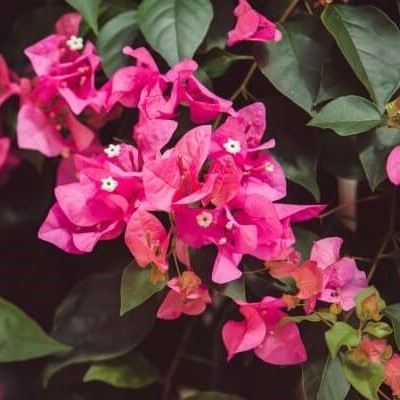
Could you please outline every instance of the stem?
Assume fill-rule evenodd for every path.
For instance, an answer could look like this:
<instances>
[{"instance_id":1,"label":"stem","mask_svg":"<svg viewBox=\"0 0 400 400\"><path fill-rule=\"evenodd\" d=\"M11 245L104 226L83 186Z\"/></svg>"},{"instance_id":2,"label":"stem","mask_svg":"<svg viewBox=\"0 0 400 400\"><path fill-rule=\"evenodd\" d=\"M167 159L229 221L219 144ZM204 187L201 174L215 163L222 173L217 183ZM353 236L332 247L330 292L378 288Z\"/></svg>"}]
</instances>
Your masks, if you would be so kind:
<instances>
[{"instance_id":1,"label":"stem","mask_svg":"<svg viewBox=\"0 0 400 400\"><path fill-rule=\"evenodd\" d=\"M380 248L375 258L367 279L369 283L374 275L378 267L386 249L391 240L393 234L395 221L396 205L396 192L393 190L391 193L391 200L389 220L389 225L388 230Z\"/></svg>"},{"instance_id":2,"label":"stem","mask_svg":"<svg viewBox=\"0 0 400 400\"><path fill-rule=\"evenodd\" d=\"M301 0L292 0L292 1L286 9L279 20L279 23L283 23L291 13L300 1Z\"/></svg>"},{"instance_id":3,"label":"stem","mask_svg":"<svg viewBox=\"0 0 400 400\"><path fill-rule=\"evenodd\" d=\"M381 195L373 195L362 199L360 199L344 204L338 206L318 216L320 217L317 217L321 220L332 214L333 214L337 211L343 209L353 206L354 204L358 204L375 200L380 199L384 196Z\"/></svg>"},{"instance_id":4,"label":"stem","mask_svg":"<svg viewBox=\"0 0 400 400\"><path fill-rule=\"evenodd\" d=\"M385 399L386 400L391 400L391 398L390 398L380 389L378 389L378 391L379 395Z\"/></svg>"},{"instance_id":5,"label":"stem","mask_svg":"<svg viewBox=\"0 0 400 400\"><path fill-rule=\"evenodd\" d=\"M310 15L313 15L313 12L308 2L308 0L304 0L304 4L307 10Z\"/></svg>"},{"instance_id":6,"label":"stem","mask_svg":"<svg viewBox=\"0 0 400 400\"><path fill-rule=\"evenodd\" d=\"M332 324L328 321L317 311L315 311L315 312L322 321L330 328L332 328Z\"/></svg>"},{"instance_id":7,"label":"stem","mask_svg":"<svg viewBox=\"0 0 400 400\"><path fill-rule=\"evenodd\" d=\"M233 103L235 99L244 91L246 87L253 75L256 70L257 66L257 63L254 61L251 66L248 72L242 82L237 89L230 98L230 99Z\"/></svg>"},{"instance_id":8,"label":"stem","mask_svg":"<svg viewBox=\"0 0 400 400\"><path fill-rule=\"evenodd\" d=\"M162 400L169 400L169 394L173 377L179 365L180 361L182 357L189 338L194 327L196 320L194 317L189 322L184 331L178 348L172 361L170 367L167 372L163 380L164 384L164 389L162 397Z\"/></svg>"},{"instance_id":9,"label":"stem","mask_svg":"<svg viewBox=\"0 0 400 400\"><path fill-rule=\"evenodd\" d=\"M261 269L252 270L244 271L243 274L253 274L261 272L267 272L267 269L265 268Z\"/></svg>"}]
</instances>

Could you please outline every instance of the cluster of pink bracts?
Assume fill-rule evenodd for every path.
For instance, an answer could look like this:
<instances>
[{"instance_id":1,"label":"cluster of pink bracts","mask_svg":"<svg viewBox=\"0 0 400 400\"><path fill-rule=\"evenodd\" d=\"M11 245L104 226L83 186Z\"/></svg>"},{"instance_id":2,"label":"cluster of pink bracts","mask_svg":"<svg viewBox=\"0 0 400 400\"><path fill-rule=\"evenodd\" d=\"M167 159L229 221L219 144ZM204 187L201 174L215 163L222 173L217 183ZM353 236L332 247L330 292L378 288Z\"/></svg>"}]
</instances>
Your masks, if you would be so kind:
<instances>
[{"instance_id":1,"label":"cluster of pink bracts","mask_svg":"<svg viewBox=\"0 0 400 400\"><path fill-rule=\"evenodd\" d=\"M265 107L259 102L235 111L231 102L212 93L195 78L196 62L185 59L163 75L146 48L124 48L122 52L136 60L136 65L121 68L99 89L94 86L100 62L93 44L78 37L80 15L72 13L63 16L56 24L56 33L25 49L36 76L32 79L17 79L0 59L0 104L13 95L20 96L21 102L17 123L18 145L24 149L34 149L49 157L62 156L55 195L57 200L39 231L39 237L70 253L79 254L91 252L99 240L111 240L124 233L126 245L141 268L154 268L158 280L166 278L172 254L186 270L168 281L169 291L158 311L158 318L173 319L183 314L199 315L211 301L208 290L190 266L189 247L197 249L210 244L217 248L217 255L212 270L212 280L220 285L238 279L242 274L241 261L244 254L266 261L266 269L276 279L292 277L298 290L296 295L279 298L266 297L259 303L237 302L243 321L228 321L221 332L230 358L236 353L253 349L258 357L267 362L280 365L296 364L306 360L306 353L296 323L279 324L287 315L283 310L302 305L306 314L313 312L317 301L339 304L344 311L353 308L355 295L367 285L365 273L358 270L353 258L340 257L341 238L328 238L315 242L308 261L301 264L299 254L293 247L295 240L290 223L308 220L321 212L325 206L284 204L280 201L286 196L286 180L280 165L268 152L274 145L274 140L262 141L266 125ZM240 0L235 12L238 19L235 29L229 33L229 46L241 40L278 40L282 37L275 25L253 10L246 1ZM138 109L139 117L132 134L135 145L117 143L102 147L96 133L97 129L118 116L123 107ZM191 121L198 126L183 134L175 145L170 144L178 125L175 119L179 106L189 107ZM10 141L3 137L0 141L0 166L6 162ZM228 118L215 130L209 124L223 113ZM169 224L162 223L154 213L168 215Z\"/></svg>"}]
</instances>

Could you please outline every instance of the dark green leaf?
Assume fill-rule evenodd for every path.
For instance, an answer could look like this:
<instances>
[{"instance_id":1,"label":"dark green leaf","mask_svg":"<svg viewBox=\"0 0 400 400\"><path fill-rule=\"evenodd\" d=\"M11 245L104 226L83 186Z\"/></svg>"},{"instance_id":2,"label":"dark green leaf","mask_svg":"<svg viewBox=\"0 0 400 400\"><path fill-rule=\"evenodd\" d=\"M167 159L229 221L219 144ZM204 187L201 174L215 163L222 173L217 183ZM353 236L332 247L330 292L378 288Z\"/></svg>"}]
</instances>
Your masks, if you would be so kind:
<instances>
[{"instance_id":1,"label":"dark green leaf","mask_svg":"<svg viewBox=\"0 0 400 400\"><path fill-rule=\"evenodd\" d=\"M353 347L358 345L361 339L361 335L359 331L346 323L339 321L334 324L330 330L326 331L325 336L326 342L332 358L335 358L341 346L345 345Z\"/></svg>"},{"instance_id":2,"label":"dark green leaf","mask_svg":"<svg viewBox=\"0 0 400 400\"><path fill-rule=\"evenodd\" d=\"M244 400L243 398L235 395L225 394L227 393L213 392L202 392L188 398L186 399L189 400Z\"/></svg>"},{"instance_id":3,"label":"dark green leaf","mask_svg":"<svg viewBox=\"0 0 400 400\"><path fill-rule=\"evenodd\" d=\"M374 104L364 98L356 96L345 96L336 99L330 102L321 109L311 120L308 125L326 129L331 129L343 136L352 135L367 131L383 123L383 117Z\"/></svg>"},{"instance_id":4,"label":"dark green leaf","mask_svg":"<svg viewBox=\"0 0 400 400\"><path fill-rule=\"evenodd\" d=\"M378 389L382 383L384 378L384 367L380 364L370 362L366 359L361 362L356 361L353 356L351 351L344 356L343 371L346 378L356 390L358 392L368 400L379 400L379 397L377 393Z\"/></svg>"},{"instance_id":5,"label":"dark green leaf","mask_svg":"<svg viewBox=\"0 0 400 400\"><path fill-rule=\"evenodd\" d=\"M366 180L365 174L358 156L356 145L357 136L350 136L346 137L340 136L328 130L326 133L320 136L321 148L320 161L323 168L335 176L348 179L361 180Z\"/></svg>"},{"instance_id":6,"label":"dark green leaf","mask_svg":"<svg viewBox=\"0 0 400 400\"><path fill-rule=\"evenodd\" d=\"M203 64L202 69L207 73L210 78L216 78L222 76L229 68L235 61L246 60L252 60L253 58L252 56L248 56L238 55L222 50L215 49L210 55L207 61Z\"/></svg>"},{"instance_id":7,"label":"dark green leaf","mask_svg":"<svg viewBox=\"0 0 400 400\"><path fill-rule=\"evenodd\" d=\"M400 53L392 50L400 47L400 33L397 27L383 12L373 6L355 7L340 5L331 5L325 9L322 15L322 21L333 36L342 52L357 76L366 88L374 101L379 107L382 112L386 104L400 85Z\"/></svg>"},{"instance_id":8,"label":"dark green leaf","mask_svg":"<svg viewBox=\"0 0 400 400\"><path fill-rule=\"evenodd\" d=\"M70 347L57 341L45 333L43 329L33 320L17 307L11 303L0 297L0 362L6 362L19 361L39 358L57 353L67 352L73 349Z\"/></svg>"},{"instance_id":9,"label":"dark green leaf","mask_svg":"<svg viewBox=\"0 0 400 400\"><path fill-rule=\"evenodd\" d=\"M246 301L246 287L245 282L246 282L244 277L238 279L228 283L225 285L221 292L224 295L233 299L234 300Z\"/></svg>"},{"instance_id":10,"label":"dark green leaf","mask_svg":"<svg viewBox=\"0 0 400 400\"><path fill-rule=\"evenodd\" d=\"M310 127L306 127L304 119L299 117L299 112L304 118L304 115L295 105L290 103L286 99L274 97L276 98L268 98L265 102L267 111L273 118L269 119L268 134L276 139L276 146L272 151L283 169L286 177L290 180L300 185L310 192L318 202L320 194L318 185L316 180L317 176L317 163L320 149L319 142L320 135L316 134L315 129ZM290 118L286 117L290 114Z\"/></svg>"},{"instance_id":11,"label":"dark green leaf","mask_svg":"<svg viewBox=\"0 0 400 400\"><path fill-rule=\"evenodd\" d=\"M235 7L235 2L232 0L212 0L213 12L213 18L208 32L204 42L204 46L202 46L202 51L207 52L215 48L225 49L229 30L233 29L235 23L235 19L233 11Z\"/></svg>"},{"instance_id":12,"label":"dark green leaf","mask_svg":"<svg viewBox=\"0 0 400 400\"><path fill-rule=\"evenodd\" d=\"M301 252L302 262L309 260L310 256L311 249L315 241L319 240L320 238L318 235L311 231L306 230L295 226L293 230L296 240L295 248Z\"/></svg>"},{"instance_id":13,"label":"dark green leaf","mask_svg":"<svg viewBox=\"0 0 400 400\"><path fill-rule=\"evenodd\" d=\"M139 26L148 43L158 52L162 55L167 62L171 66L186 58L192 58L195 52L203 40L209 28L213 15L213 10L210 0L198 0L194 1L178 0L144 0L140 5L138 9L138 18Z\"/></svg>"},{"instance_id":14,"label":"dark green leaf","mask_svg":"<svg viewBox=\"0 0 400 400\"><path fill-rule=\"evenodd\" d=\"M165 286L165 282L158 282L154 284L150 281L151 274L151 270L150 266L146 268L140 268L134 261L124 269L122 276L120 293L121 299L120 314L121 316L143 303L156 293L162 290Z\"/></svg>"},{"instance_id":15,"label":"dark green leaf","mask_svg":"<svg viewBox=\"0 0 400 400\"><path fill-rule=\"evenodd\" d=\"M119 355L125 354L133 349L145 338L152 328L155 321L156 311L159 305L159 301L155 296L143 304L121 318L119 314L120 300L119 296L122 271L118 269L107 273L92 275L81 282L71 290L56 312L53 328L53 336L61 341L74 346L74 351L65 358L60 358L49 366L45 374L45 380L48 380L58 371L70 365L91 361L99 361L113 358Z\"/></svg>"},{"instance_id":16,"label":"dark green leaf","mask_svg":"<svg viewBox=\"0 0 400 400\"><path fill-rule=\"evenodd\" d=\"M132 10L119 14L109 21L101 28L97 41L97 49L101 58L103 69L107 76L111 76L117 69L126 64L127 58L122 52L122 48L127 45L130 45L134 40L137 33L137 26L136 11Z\"/></svg>"},{"instance_id":17,"label":"dark green leaf","mask_svg":"<svg viewBox=\"0 0 400 400\"><path fill-rule=\"evenodd\" d=\"M81 13L83 17L87 22L96 35L98 34L98 19L99 11L101 0L66 0L66 2L74 8L80 13Z\"/></svg>"},{"instance_id":18,"label":"dark green leaf","mask_svg":"<svg viewBox=\"0 0 400 400\"><path fill-rule=\"evenodd\" d=\"M106 361L93 363L83 377L83 382L99 381L113 386L118 388L129 389L136 389L150 385L156 382L158 378L158 373L150 363L141 355L135 353L122 358Z\"/></svg>"},{"instance_id":19,"label":"dark green leaf","mask_svg":"<svg viewBox=\"0 0 400 400\"><path fill-rule=\"evenodd\" d=\"M322 359L315 360L314 362L308 362L302 365L302 384L304 396L304 400L344 400L350 388L350 385L344 376L341 364L339 358L331 359L329 356L326 360Z\"/></svg>"},{"instance_id":20,"label":"dark green leaf","mask_svg":"<svg viewBox=\"0 0 400 400\"><path fill-rule=\"evenodd\" d=\"M320 84L320 73L323 62L329 49L328 40L327 36L322 25L317 17L305 15L299 15L299 16L279 26L283 36L282 40L278 42L272 42L262 45L256 46L256 58L261 71L277 89L303 109L310 114L314 113L313 108Z\"/></svg>"},{"instance_id":21,"label":"dark green leaf","mask_svg":"<svg viewBox=\"0 0 400 400\"><path fill-rule=\"evenodd\" d=\"M357 78L336 46L333 46L326 58L322 67L321 76L321 81L317 96L314 103L319 104L342 96L351 95L360 95L364 96L368 94Z\"/></svg>"},{"instance_id":22,"label":"dark green leaf","mask_svg":"<svg viewBox=\"0 0 400 400\"><path fill-rule=\"evenodd\" d=\"M387 178L386 167L386 161L390 152L396 145L400 145L400 131L395 129L387 128L378 128L370 132L357 136L356 141L356 145L359 158L364 170L370 186L373 191L376 189L379 184Z\"/></svg>"},{"instance_id":23,"label":"dark green leaf","mask_svg":"<svg viewBox=\"0 0 400 400\"><path fill-rule=\"evenodd\" d=\"M385 310L384 309L384 314L390 321L392 325L394 333L394 335L397 347L400 351L400 303L399 303L387 306Z\"/></svg>"}]
</instances>

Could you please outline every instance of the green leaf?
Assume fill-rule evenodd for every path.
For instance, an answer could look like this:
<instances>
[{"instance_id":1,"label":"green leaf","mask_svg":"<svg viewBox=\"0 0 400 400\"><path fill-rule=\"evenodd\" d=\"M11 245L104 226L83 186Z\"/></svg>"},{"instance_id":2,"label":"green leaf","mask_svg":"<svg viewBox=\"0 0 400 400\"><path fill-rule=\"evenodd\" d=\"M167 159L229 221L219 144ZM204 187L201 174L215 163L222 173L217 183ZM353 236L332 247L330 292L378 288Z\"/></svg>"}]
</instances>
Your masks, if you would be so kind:
<instances>
[{"instance_id":1,"label":"green leaf","mask_svg":"<svg viewBox=\"0 0 400 400\"><path fill-rule=\"evenodd\" d=\"M327 321L334 323L336 322L337 317L329 312L323 311L318 311L320 312L315 312L309 315L291 316L285 317L280 321L278 325L282 325L286 323L291 322L300 323L304 321L313 322L320 322L324 320Z\"/></svg>"},{"instance_id":2,"label":"green leaf","mask_svg":"<svg viewBox=\"0 0 400 400\"><path fill-rule=\"evenodd\" d=\"M364 98L356 96L345 96L336 99L330 102L321 109L311 120L308 125L326 129L331 129L340 135L345 136L352 135L367 131L379 125L383 122L383 116L373 103Z\"/></svg>"},{"instance_id":3,"label":"green leaf","mask_svg":"<svg viewBox=\"0 0 400 400\"><path fill-rule=\"evenodd\" d=\"M45 385L55 373L69 366L90 361L100 361L113 358L125 354L135 348L148 334L154 325L156 312L159 306L159 299L154 296L146 302L122 317L119 314L120 301L121 269L115 269L110 272L92 275L80 282L70 291L57 310L53 325L52 334L56 339L73 346L74 350L65 357L59 357L46 367L44 377Z\"/></svg>"},{"instance_id":4,"label":"green leaf","mask_svg":"<svg viewBox=\"0 0 400 400\"><path fill-rule=\"evenodd\" d=\"M266 99L265 102L268 115L274 116L269 119L268 133L276 139L276 146L272 151L288 179L300 185L310 192L318 202L320 194L317 182L317 163L319 156L320 149L319 142L321 135L318 135L315 128L305 127L304 113L293 104L280 96ZM290 118L286 117L290 114Z\"/></svg>"},{"instance_id":5,"label":"green leaf","mask_svg":"<svg viewBox=\"0 0 400 400\"><path fill-rule=\"evenodd\" d=\"M351 386L344 376L340 360L337 358L333 359L329 357L325 360L323 359L319 359L313 362L308 362L302 365L302 384L304 396L304 400L344 400Z\"/></svg>"},{"instance_id":6,"label":"green leaf","mask_svg":"<svg viewBox=\"0 0 400 400\"><path fill-rule=\"evenodd\" d=\"M355 298L356 309L356 313L360 321L366 321L373 320L377 321L381 319L381 315L382 311L386 308L386 304L375 287L369 286L357 294Z\"/></svg>"},{"instance_id":7,"label":"green leaf","mask_svg":"<svg viewBox=\"0 0 400 400\"><path fill-rule=\"evenodd\" d=\"M370 132L357 136L356 141L356 146L358 153L359 159L365 172L369 184L372 191L374 191L381 182L387 179L386 166L387 158L390 152L396 145L400 145L400 131L395 129L388 128L382 127L384 128L378 128Z\"/></svg>"},{"instance_id":8,"label":"green leaf","mask_svg":"<svg viewBox=\"0 0 400 400\"><path fill-rule=\"evenodd\" d=\"M74 8L80 13L81 13L83 17L97 36L98 32L98 19L101 0L65 0L69 5Z\"/></svg>"},{"instance_id":9,"label":"green leaf","mask_svg":"<svg viewBox=\"0 0 400 400\"><path fill-rule=\"evenodd\" d=\"M151 270L150 266L146 268L140 268L134 261L124 269L122 276L120 294L121 298L120 313L121 316L143 303L155 294L160 291L165 287L165 282L158 282L154 284L150 281L151 275Z\"/></svg>"},{"instance_id":10,"label":"green leaf","mask_svg":"<svg viewBox=\"0 0 400 400\"><path fill-rule=\"evenodd\" d=\"M384 338L388 336L393 333L392 329L387 323L383 322L368 322L364 328L364 332L377 338Z\"/></svg>"},{"instance_id":11,"label":"green leaf","mask_svg":"<svg viewBox=\"0 0 400 400\"><path fill-rule=\"evenodd\" d=\"M221 293L226 296L233 299L234 300L246 301L246 287L245 282L246 282L244 277L242 277L238 279L230 282L225 285L222 290Z\"/></svg>"},{"instance_id":12,"label":"green leaf","mask_svg":"<svg viewBox=\"0 0 400 400\"><path fill-rule=\"evenodd\" d=\"M222 50L216 49L212 51L207 61L202 65L202 69L207 73L210 78L216 78L222 76L229 68L234 62L242 60L251 60L254 58L251 56L238 55Z\"/></svg>"},{"instance_id":13,"label":"green leaf","mask_svg":"<svg viewBox=\"0 0 400 400\"><path fill-rule=\"evenodd\" d=\"M212 0L213 12L213 18L211 22L209 30L205 39L204 44L201 48L202 52L207 52L215 48L225 49L228 35L228 31L232 30L235 23L235 19L233 11L236 5L233 0Z\"/></svg>"},{"instance_id":14,"label":"green leaf","mask_svg":"<svg viewBox=\"0 0 400 400\"><path fill-rule=\"evenodd\" d=\"M394 333L394 335L397 347L400 351L400 303L399 303L387 306L385 310L384 309L384 314L390 321L392 325Z\"/></svg>"},{"instance_id":15,"label":"green leaf","mask_svg":"<svg viewBox=\"0 0 400 400\"><path fill-rule=\"evenodd\" d=\"M320 133L321 153L319 158L321 166L334 176L348 179L361 180L365 180L366 178L363 168L359 159L356 144L356 140L360 136L340 136L331 131L326 131L326 133L322 135Z\"/></svg>"},{"instance_id":16,"label":"green leaf","mask_svg":"<svg viewBox=\"0 0 400 400\"><path fill-rule=\"evenodd\" d=\"M377 363L370 363L367 359L360 361L356 361L352 352L348 352L344 357L343 367L343 371L346 378L356 390L358 392L368 400L380 400L377 392L384 379L384 369L382 365Z\"/></svg>"},{"instance_id":17,"label":"green leaf","mask_svg":"<svg viewBox=\"0 0 400 400\"><path fill-rule=\"evenodd\" d=\"M83 378L83 382L99 381L113 386L118 388L127 389L138 389L155 383L159 377L157 372L154 368L143 356L134 353L122 358L106 361L93 363L87 371Z\"/></svg>"},{"instance_id":18,"label":"green leaf","mask_svg":"<svg viewBox=\"0 0 400 400\"><path fill-rule=\"evenodd\" d=\"M320 73L323 62L329 49L328 38L318 17L306 15L300 15L278 26L284 36L280 42L271 42L255 47L258 65L261 71L278 90L311 115L314 113L313 108L320 84Z\"/></svg>"},{"instance_id":19,"label":"green leaf","mask_svg":"<svg viewBox=\"0 0 400 400\"><path fill-rule=\"evenodd\" d=\"M296 249L301 252L301 258L302 262L309 260L310 256L311 249L315 241L319 240L320 238L318 235L311 231L295 226L293 228L293 232L295 236L296 240L295 245Z\"/></svg>"},{"instance_id":20,"label":"green leaf","mask_svg":"<svg viewBox=\"0 0 400 400\"><path fill-rule=\"evenodd\" d=\"M368 91L374 101L378 106L380 111L383 111L386 104L400 85L400 53L392 50L400 47L400 36L399 29L384 13L374 6L355 7L340 5L331 5L326 8L322 14L322 20L326 27L335 39L339 47L357 76Z\"/></svg>"},{"instance_id":21,"label":"green leaf","mask_svg":"<svg viewBox=\"0 0 400 400\"><path fill-rule=\"evenodd\" d=\"M189 400L244 400L243 398L238 396L219 392L202 392L188 398L186 399Z\"/></svg>"},{"instance_id":22,"label":"green leaf","mask_svg":"<svg viewBox=\"0 0 400 400\"><path fill-rule=\"evenodd\" d=\"M341 346L345 345L348 346L357 346L361 339L361 335L359 331L346 323L338 321L334 324L331 329L325 332L325 336L326 342L332 358L335 358Z\"/></svg>"},{"instance_id":23,"label":"green leaf","mask_svg":"<svg viewBox=\"0 0 400 400\"><path fill-rule=\"evenodd\" d=\"M136 11L132 10L119 14L109 21L101 28L97 41L97 49L101 59L104 71L109 78L117 69L126 64L127 58L122 52L122 48L127 45L130 45L135 39L137 32L137 26Z\"/></svg>"},{"instance_id":24,"label":"green leaf","mask_svg":"<svg viewBox=\"0 0 400 400\"><path fill-rule=\"evenodd\" d=\"M314 103L319 104L340 97L348 95L360 95L364 96L368 94L355 75L349 66L338 48L335 45L330 51L326 58L322 67L321 76L321 81L317 96Z\"/></svg>"},{"instance_id":25,"label":"green leaf","mask_svg":"<svg viewBox=\"0 0 400 400\"><path fill-rule=\"evenodd\" d=\"M213 15L213 9L210 0L195 0L197 1L177 0L144 0L140 5L138 9L138 18L139 26L148 43L158 52L162 55L167 62L171 66L186 58L192 58L195 52L203 40L209 28Z\"/></svg>"},{"instance_id":26,"label":"green leaf","mask_svg":"<svg viewBox=\"0 0 400 400\"><path fill-rule=\"evenodd\" d=\"M32 359L39 358L53 354L71 351L72 348L64 344L60 343L45 333L43 329L33 320L29 317L20 309L11 303L0 297L0 362L8 362L28 360Z\"/></svg>"}]
</instances>

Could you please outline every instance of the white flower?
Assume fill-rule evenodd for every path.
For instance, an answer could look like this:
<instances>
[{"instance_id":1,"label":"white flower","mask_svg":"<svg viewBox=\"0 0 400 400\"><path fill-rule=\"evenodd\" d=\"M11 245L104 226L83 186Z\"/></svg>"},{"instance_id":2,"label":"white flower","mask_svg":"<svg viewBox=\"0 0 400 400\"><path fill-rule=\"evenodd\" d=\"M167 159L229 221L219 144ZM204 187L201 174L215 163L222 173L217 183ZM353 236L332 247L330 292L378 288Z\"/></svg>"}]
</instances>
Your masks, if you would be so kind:
<instances>
[{"instance_id":1,"label":"white flower","mask_svg":"<svg viewBox=\"0 0 400 400\"><path fill-rule=\"evenodd\" d=\"M227 142L223 145L227 152L231 153L232 154L236 154L240 152L241 150L241 146L239 141L229 138Z\"/></svg>"},{"instance_id":2,"label":"white flower","mask_svg":"<svg viewBox=\"0 0 400 400\"><path fill-rule=\"evenodd\" d=\"M268 172L273 172L274 170L274 165L270 162L266 162L266 164L264 166L265 171Z\"/></svg>"},{"instance_id":3,"label":"white flower","mask_svg":"<svg viewBox=\"0 0 400 400\"><path fill-rule=\"evenodd\" d=\"M227 239L226 237L222 237L222 239L221 237L218 243L220 244L218 245L225 245L227 243Z\"/></svg>"},{"instance_id":4,"label":"white flower","mask_svg":"<svg viewBox=\"0 0 400 400\"><path fill-rule=\"evenodd\" d=\"M104 149L104 153L110 158L116 157L120 155L121 147L119 144L109 144L109 146L108 147Z\"/></svg>"},{"instance_id":5,"label":"white flower","mask_svg":"<svg viewBox=\"0 0 400 400\"><path fill-rule=\"evenodd\" d=\"M196 216L196 218L198 225L204 228L206 228L210 226L213 220L213 218L212 214L206 211L202 211L201 213Z\"/></svg>"},{"instance_id":6,"label":"white flower","mask_svg":"<svg viewBox=\"0 0 400 400\"><path fill-rule=\"evenodd\" d=\"M103 190L111 193L112 192L118 187L118 182L112 177L108 177L106 178L102 178L101 181L102 182L101 189Z\"/></svg>"},{"instance_id":7,"label":"white flower","mask_svg":"<svg viewBox=\"0 0 400 400\"><path fill-rule=\"evenodd\" d=\"M83 45L83 38L79 37L74 36L76 35L71 35L69 39L66 42L67 46L71 49L69 50L77 51L82 50L84 46Z\"/></svg>"}]
</instances>

